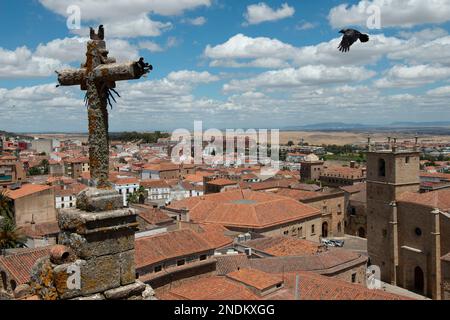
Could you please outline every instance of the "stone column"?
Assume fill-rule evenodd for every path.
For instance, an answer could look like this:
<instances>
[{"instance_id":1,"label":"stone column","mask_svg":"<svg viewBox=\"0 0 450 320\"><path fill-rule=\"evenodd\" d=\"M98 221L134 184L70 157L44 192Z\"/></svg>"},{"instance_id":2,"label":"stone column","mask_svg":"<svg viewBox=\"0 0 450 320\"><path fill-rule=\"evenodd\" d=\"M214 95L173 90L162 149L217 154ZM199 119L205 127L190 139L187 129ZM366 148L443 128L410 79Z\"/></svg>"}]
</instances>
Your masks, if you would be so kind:
<instances>
[{"instance_id":1,"label":"stone column","mask_svg":"<svg viewBox=\"0 0 450 320\"><path fill-rule=\"evenodd\" d=\"M438 208L432 211L433 225L432 223L433 229L432 235L433 239L433 244L432 242L433 247L431 257L434 262L434 266L435 282L434 287L435 285L435 296L433 293L433 299L438 300L442 299L442 288L441 259L441 250L440 227L440 216L441 212Z\"/></svg>"},{"instance_id":2,"label":"stone column","mask_svg":"<svg viewBox=\"0 0 450 320\"><path fill-rule=\"evenodd\" d=\"M397 204L395 201L390 204L391 208L391 223L390 221L391 229L392 245L391 260L392 260L391 264L392 268L391 273L391 284L397 287L397 271L399 263L399 255L398 232L398 209Z\"/></svg>"},{"instance_id":3,"label":"stone column","mask_svg":"<svg viewBox=\"0 0 450 320\"><path fill-rule=\"evenodd\" d=\"M105 188L109 187L108 179L109 165L109 148L108 125L107 96L107 90L106 83L95 81L94 69L103 64L102 57L106 60L107 54L106 45L105 41L95 40L90 40L87 46L86 75L89 129L89 150L90 160L91 180L95 182L96 186L100 188Z\"/></svg>"}]
</instances>

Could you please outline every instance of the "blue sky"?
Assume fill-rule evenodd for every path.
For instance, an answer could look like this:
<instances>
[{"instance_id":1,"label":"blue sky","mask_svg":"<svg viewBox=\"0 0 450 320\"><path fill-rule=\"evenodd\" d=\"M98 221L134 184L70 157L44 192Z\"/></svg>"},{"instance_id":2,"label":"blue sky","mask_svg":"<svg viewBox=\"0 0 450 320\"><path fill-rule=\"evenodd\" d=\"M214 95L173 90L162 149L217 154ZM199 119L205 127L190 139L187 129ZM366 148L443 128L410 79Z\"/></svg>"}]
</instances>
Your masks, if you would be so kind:
<instances>
[{"instance_id":1,"label":"blue sky","mask_svg":"<svg viewBox=\"0 0 450 320\"><path fill-rule=\"evenodd\" d=\"M111 112L111 130L143 130L191 128L194 120L203 120L206 127L229 128L274 128L323 122L371 123L384 124L396 121L433 121L450 119L450 113L447 102L450 97L450 0L425 1L377 0L344 2L333 0L310 1L304 0L264 1L186 0L113 0L23 0L0 2L0 37L0 129L14 131L85 131L87 126L86 111L79 88L55 88L55 69L79 66L84 55L87 27L105 23L107 41L111 54L122 61L144 57L156 67L148 78L117 85L122 97ZM337 50L340 27L354 26L372 37L368 44L356 43L346 55ZM68 5L78 5L81 11L81 30L69 30L66 25ZM373 30L366 24L374 9L379 8L381 27Z\"/></svg>"}]
</instances>

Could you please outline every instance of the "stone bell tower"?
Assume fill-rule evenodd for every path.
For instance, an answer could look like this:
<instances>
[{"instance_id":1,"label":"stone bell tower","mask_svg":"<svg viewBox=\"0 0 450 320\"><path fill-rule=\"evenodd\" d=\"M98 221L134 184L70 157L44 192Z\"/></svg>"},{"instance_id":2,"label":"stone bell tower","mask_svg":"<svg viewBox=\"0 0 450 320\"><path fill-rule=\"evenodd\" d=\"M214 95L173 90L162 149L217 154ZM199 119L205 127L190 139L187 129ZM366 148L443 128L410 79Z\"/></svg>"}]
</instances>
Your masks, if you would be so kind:
<instances>
[{"instance_id":1,"label":"stone bell tower","mask_svg":"<svg viewBox=\"0 0 450 320\"><path fill-rule=\"evenodd\" d=\"M372 147L369 138L369 149L367 155L367 220L368 228L367 232L368 246L368 252L371 264L381 267L381 280L388 283L396 284L399 254L398 247L398 232L397 199L403 192L418 192L420 188L420 180L419 176L420 166L420 153L417 147L411 150L400 150L397 146L397 141L389 139L387 150L376 150Z\"/></svg>"}]
</instances>

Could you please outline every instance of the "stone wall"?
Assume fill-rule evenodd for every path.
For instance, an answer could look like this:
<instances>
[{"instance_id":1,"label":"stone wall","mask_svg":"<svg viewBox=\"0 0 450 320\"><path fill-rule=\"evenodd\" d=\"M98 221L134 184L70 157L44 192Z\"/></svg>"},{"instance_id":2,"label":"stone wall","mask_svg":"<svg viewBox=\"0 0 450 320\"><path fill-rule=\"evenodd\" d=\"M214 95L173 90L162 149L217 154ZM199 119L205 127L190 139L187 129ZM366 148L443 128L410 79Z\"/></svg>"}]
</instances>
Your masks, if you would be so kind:
<instances>
[{"instance_id":1,"label":"stone wall","mask_svg":"<svg viewBox=\"0 0 450 320\"><path fill-rule=\"evenodd\" d=\"M55 201L54 189L49 189L37 193L14 200L14 208L16 223L17 227L22 227L28 225L33 220L36 224L52 222L57 222L56 216Z\"/></svg>"}]
</instances>

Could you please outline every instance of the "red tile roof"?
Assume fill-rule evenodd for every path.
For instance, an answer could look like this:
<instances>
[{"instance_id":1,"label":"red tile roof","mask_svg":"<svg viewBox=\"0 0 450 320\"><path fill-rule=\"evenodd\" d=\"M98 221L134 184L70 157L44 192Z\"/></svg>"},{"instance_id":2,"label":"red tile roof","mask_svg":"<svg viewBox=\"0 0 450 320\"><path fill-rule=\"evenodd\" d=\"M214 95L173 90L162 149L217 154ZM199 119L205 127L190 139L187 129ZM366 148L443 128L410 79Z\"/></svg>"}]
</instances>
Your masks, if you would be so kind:
<instances>
[{"instance_id":1,"label":"red tile roof","mask_svg":"<svg viewBox=\"0 0 450 320\"><path fill-rule=\"evenodd\" d=\"M261 291L266 290L279 284L284 283L281 276L272 275L256 269L240 269L228 274L227 273L227 277L238 282L242 283L247 286L249 286Z\"/></svg>"},{"instance_id":2,"label":"red tile roof","mask_svg":"<svg viewBox=\"0 0 450 320\"><path fill-rule=\"evenodd\" d=\"M234 190L232 191L188 199L175 202L168 207L174 209L185 209L189 210L192 221L198 222L219 224L228 227L265 228L313 217L320 216L320 210L301 203L292 199L272 194L247 190Z\"/></svg>"},{"instance_id":3,"label":"red tile roof","mask_svg":"<svg viewBox=\"0 0 450 320\"><path fill-rule=\"evenodd\" d=\"M316 198L324 195L323 193L319 193L317 192L300 190L286 189L281 189L276 192L277 195L288 197L299 201L301 201Z\"/></svg>"},{"instance_id":4,"label":"red tile roof","mask_svg":"<svg viewBox=\"0 0 450 320\"><path fill-rule=\"evenodd\" d=\"M30 184L24 184L20 189L14 190L8 190L6 195L11 199L14 200L31 195L37 193L52 189L53 188L49 186Z\"/></svg>"},{"instance_id":5,"label":"red tile roof","mask_svg":"<svg viewBox=\"0 0 450 320\"><path fill-rule=\"evenodd\" d=\"M295 179L280 179L278 180L270 180L262 182L254 183L249 184L251 190L256 191L272 189L281 188L288 188L293 184L299 182Z\"/></svg>"},{"instance_id":6,"label":"red tile roof","mask_svg":"<svg viewBox=\"0 0 450 320\"><path fill-rule=\"evenodd\" d=\"M229 273L233 272L241 268L250 268L250 263L247 255L243 254L239 254L237 255L218 255L214 257L217 262L216 266L216 270L218 275L225 275Z\"/></svg>"},{"instance_id":7,"label":"red tile roof","mask_svg":"<svg viewBox=\"0 0 450 320\"><path fill-rule=\"evenodd\" d=\"M151 188L169 188L169 186L166 180L144 180L140 182L141 183L139 184L145 188L153 189Z\"/></svg>"},{"instance_id":8,"label":"red tile roof","mask_svg":"<svg viewBox=\"0 0 450 320\"><path fill-rule=\"evenodd\" d=\"M170 289L168 292L156 293L157 297L162 300L259 300L260 298L250 290L235 282L224 277L208 277L187 281L175 288Z\"/></svg>"},{"instance_id":9,"label":"red tile roof","mask_svg":"<svg viewBox=\"0 0 450 320\"><path fill-rule=\"evenodd\" d=\"M155 208L150 208L152 209L142 210L138 210L138 216L148 223L150 224L154 224L155 225L175 221L171 218L165 213L160 210Z\"/></svg>"},{"instance_id":10,"label":"red tile roof","mask_svg":"<svg viewBox=\"0 0 450 320\"><path fill-rule=\"evenodd\" d=\"M372 290L358 284L353 284L337 278L323 276L310 272L297 272L295 273L288 273L282 274L285 281L285 289L277 291L265 298L269 300L293 300L295 296L296 277L299 276L300 281L299 296L300 300L410 300L409 298L385 292L381 290Z\"/></svg>"},{"instance_id":11,"label":"red tile roof","mask_svg":"<svg viewBox=\"0 0 450 320\"><path fill-rule=\"evenodd\" d=\"M145 170L162 172L160 171L173 171L180 170L180 166L176 164L170 163L160 163L158 164L148 164L143 166L144 171Z\"/></svg>"},{"instance_id":12,"label":"red tile roof","mask_svg":"<svg viewBox=\"0 0 450 320\"><path fill-rule=\"evenodd\" d=\"M437 178L443 180L450 180L450 174L446 173L425 173L421 172L420 175L420 177L425 178Z\"/></svg>"},{"instance_id":13,"label":"red tile roof","mask_svg":"<svg viewBox=\"0 0 450 320\"><path fill-rule=\"evenodd\" d=\"M50 250L52 246L34 249L22 249L19 253L11 255L5 256L0 256L0 268L6 271L12 278L19 285L27 283L30 279L31 271L36 261L41 258L49 255Z\"/></svg>"},{"instance_id":14,"label":"red tile roof","mask_svg":"<svg viewBox=\"0 0 450 320\"><path fill-rule=\"evenodd\" d=\"M233 238L225 235L228 231L225 227L219 225L211 224L199 224L196 230L197 235L210 244L215 248L220 248L224 247L233 243Z\"/></svg>"},{"instance_id":15,"label":"red tile roof","mask_svg":"<svg viewBox=\"0 0 450 320\"><path fill-rule=\"evenodd\" d=\"M354 194L356 193L365 191L366 189L367 184L365 183L357 183L355 184L350 186L346 186L340 187L340 189L347 193Z\"/></svg>"},{"instance_id":16,"label":"red tile roof","mask_svg":"<svg viewBox=\"0 0 450 320\"><path fill-rule=\"evenodd\" d=\"M426 193L418 193L408 192L401 195L398 200L400 202L405 202L414 203L427 206L431 208L437 208L444 211L450 211L450 189L445 189L443 190L439 190Z\"/></svg>"},{"instance_id":17,"label":"red tile roof","mask_svg":"<svg viewBox=\"0 0 450 320\"><path fill-rule=\"evenodd\" d=\"M133 177L112 177L111 179L110 177L110 182L111 182L116 185L123 185L134 184L138 184L139 182L139 180L137 178Z\"/></svg>"},{"instance_id":18,"label":"red tile roof","mask_svg":"<svg viewBox=\"0 0 450 320\"><path fill-rule=\"evenodd\" d=\"M409 300L408 298L378 290L371 290L361 285L353 284L347 282L336 278L322 276L309 272L298 272L294 273L277 274L276 277L284 280L285 287L261 298L254 293L245 285L224 276L214 276L185 281L177 287L166 290L156 290L156 296L162 300L238 300L251 301L264 299L265 300L295 300L295 290L296 276L300 275L300 291L299 289L300 300ZM264 274L268 279L272 279L274 275L258 273L256 284L263 284L265 280L263 278ZM252 277L249 271L248 275Z\"/></svg>"},{"instance_id":19,"label":"red tile roof","mask_svg":"<svg viewBox=\"0 0 450 320\"><path fill-rule=\"evenodd\" d=\"M168 260L203 252L215 249L212 245L204 240L193 231L188 229L183 230L179 230L148 237L140 238L135 241L136 259L136 267L140 268Z\"/></svg>"},{"instance_id":20,"label":"red tile roof","mask_svg":"<svg viewBox=\"0 0 450 320\"><path fill-rule=\"evenodd\" d=\"M209 185L222 186L226 186L237 185L238 183L237 181L233 181L228 179L217 179L215 180L214 180L207 182Z\"/></svg>"},{"instance_id":21,"label":"red tile roof","mask_svg":"<svg viewBox=\"0 0 450 320\"><path fill-rule=\"evenodd\" d=\"M274 256L298 256L313 255L319 253L319 244L309 241L296 238L280 236L278 237L271 237L258 239L249 241L244 244L250 247L267 253Z\"/></svg>"}]
</instances>

